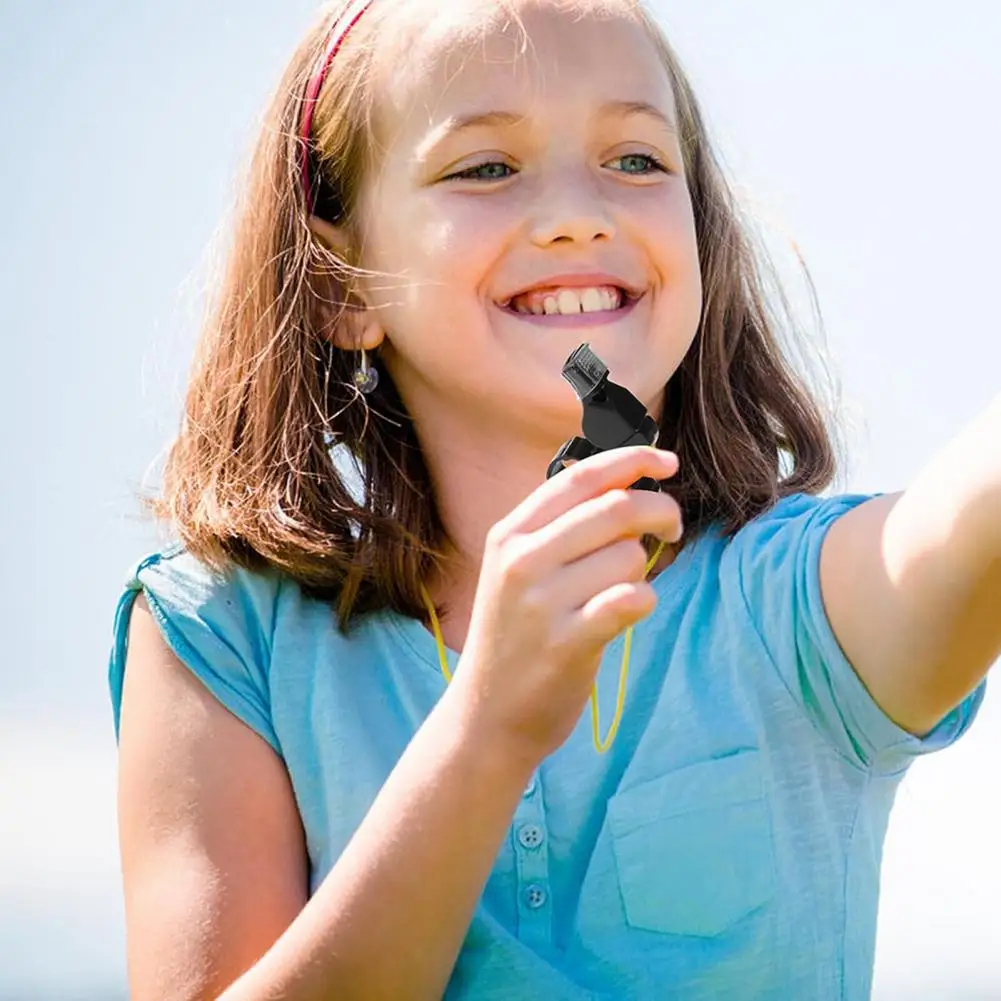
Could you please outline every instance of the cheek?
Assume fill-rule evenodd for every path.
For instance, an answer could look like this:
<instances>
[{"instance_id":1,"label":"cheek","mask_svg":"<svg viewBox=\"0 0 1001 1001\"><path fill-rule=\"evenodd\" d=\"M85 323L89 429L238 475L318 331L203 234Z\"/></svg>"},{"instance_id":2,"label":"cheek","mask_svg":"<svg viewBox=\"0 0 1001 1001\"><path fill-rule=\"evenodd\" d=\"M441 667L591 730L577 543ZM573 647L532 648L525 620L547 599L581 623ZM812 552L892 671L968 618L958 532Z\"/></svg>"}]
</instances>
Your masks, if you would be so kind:
<instances>
[{"instance_id":1,"label":"cheek","mask_svg":"<svg viewBox=\"0 0 1001 1001\"><path fill-rule=\"evenodd\" d=\"M461 355L460 345L477 342L484 325L483 292L504 241L497 235L496 221L479 206L450 204L447 214L440 205L410 205L405 213L385 213L370 230L364 266L376 273L368 281L370 301L377 306L380 320L389 337L412 358L420 357L426 345L447 342Z\"/></svg>"},{"instance_id":2,"label":"cheek","mask_svg":"<svg viewBox=\"0 0 1001 1001\"><path fill-rule=\"evenodd\" d=\"M416 305L450 300L452 304L476 295L483 282L489 275L504 245L502 221L498 212L488 210L484 199L450 199L446 212L435 198L407 213L383 218L372 234L368 264L375 271L397 277L393 294L383 298Z\"/></svg>"},{"instance_id":3,"label":"cheek","mask_svg":"<svg viewBox=\"0 0 1001 1001\"><path fill-rule=\"evenodd\" d=\"M695 313L695 323L701 312L702 286L699 250L692 206L687 189L680 189L658 206L657 212L650 212L647 223L657 267L666 295L688 314Z\"/></svg>"},{"instance_id":4,"label":"cheek","mask_svg":"<svg viewBox=\"0 0 1001 1001\"><path fill-rule=\"evenodd\" d=\"M693 272L697 277L699 273L699 256L692 204L686 187L680 184L648 216L648 225L652 225L657 255L663 263L664 277L669 280L673 275L675 280L689 278Z\"/></svg>"},{"instance_id":5,"label":"cheek","mask_svg":"<svg viewBox=\"0 0 1001 1001\"><path fill-rule=\"evenodd\" d=\"M703 295L698 245L691 202L687 188L680 184L673 189L650 200L630 216L636 235L647 249L657 288L652 319L659 341L674 355L683 355L695 336L701 319Z\"/></svg>"},{"instance_id":6,"label":"cheek","mask_svg":"<svg viewBox=\"0 0 1001 1001\"><path fill-rule=\"evenodd\" d=\"M482 229L466 224L465 218L453 216L449 218L433 217L415 231L410 255L407 259L410 281L403 299L410 314L434 315L440 329L460 328L468 330L480 311L481 290L489 274L493 259L486 250L489 241Z\"/></svg>"},{"instance_id":7,"label":"cheek","mask_svg":"<svg viewBox=\"0 0 1001 1001\"><path fill-rule=\"evenodd\" d=\"M419 231L422 245L433 258L427 266L437 272L451 277L451 282L466 291L472 282L476 285L487 276L507 244L506 237L512 225L512 213L504 204L504 198L446 195L430 199L426 208L426 220Z\"/></svg>"}]
</instances>

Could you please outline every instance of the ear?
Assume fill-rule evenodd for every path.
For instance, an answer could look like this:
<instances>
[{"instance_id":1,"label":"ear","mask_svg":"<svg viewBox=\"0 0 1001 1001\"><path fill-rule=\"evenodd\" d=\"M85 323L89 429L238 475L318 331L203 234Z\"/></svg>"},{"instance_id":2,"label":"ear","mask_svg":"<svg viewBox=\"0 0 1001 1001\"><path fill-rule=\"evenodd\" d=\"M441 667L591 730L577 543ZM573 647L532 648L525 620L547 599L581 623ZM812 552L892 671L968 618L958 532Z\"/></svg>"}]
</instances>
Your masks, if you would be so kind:
<instances>
[{"instance_id":1,"label":"ear","mask_svg":"<svg viewBox=\"0 0 1001 1001\"><path fill-rule=\"evenodd\" d=\"M327 306L322 307L321 327L327 338L336 346L344 350L373 350L381 344L385 335L381 326L362 298L353 298L342 312ZM314 236L330 251L343 261L348 259L350 242L344 229L312 214L309 219L309 227ZM332 294L324 298L334 301L339 295Z\"/></svg>"},{"instance_id":2,"label":"ear","mask_svg":"<svg viewBox=\"0 0 1001 1001\"><path fill-rule=\"evenodd\" d=\"M310 229L314 236L322 242L327 248L341 257L345 256L349 249L348 237L343 228L315 215L310 215L308 223Z\"/></svg>"}]
</instances>

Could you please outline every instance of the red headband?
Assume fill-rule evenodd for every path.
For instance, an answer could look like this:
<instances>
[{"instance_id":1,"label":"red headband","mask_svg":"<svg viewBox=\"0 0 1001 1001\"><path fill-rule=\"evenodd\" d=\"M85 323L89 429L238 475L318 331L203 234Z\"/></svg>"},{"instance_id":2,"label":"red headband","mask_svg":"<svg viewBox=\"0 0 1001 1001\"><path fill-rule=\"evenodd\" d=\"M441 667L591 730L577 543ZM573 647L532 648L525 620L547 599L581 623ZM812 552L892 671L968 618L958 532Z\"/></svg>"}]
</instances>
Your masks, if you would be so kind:
<instances>
[{"instance_id":1,"label":"red headband","mask_svg":"<svg viewBox=\"0 0 1001 1001\"><path fill-rule=\"evenodd\" d=\"M319 95L330 67L338 51L351 30L371 4L372 0L351 0L340 17L335 20L328 41L326 51L317 71L310 80L306 91L300 136L302 140L302 183L307 206L310 211L314 210L315 204L310 175L310 151L311 133L314 114Z\"/></svg>"}]
</instances>

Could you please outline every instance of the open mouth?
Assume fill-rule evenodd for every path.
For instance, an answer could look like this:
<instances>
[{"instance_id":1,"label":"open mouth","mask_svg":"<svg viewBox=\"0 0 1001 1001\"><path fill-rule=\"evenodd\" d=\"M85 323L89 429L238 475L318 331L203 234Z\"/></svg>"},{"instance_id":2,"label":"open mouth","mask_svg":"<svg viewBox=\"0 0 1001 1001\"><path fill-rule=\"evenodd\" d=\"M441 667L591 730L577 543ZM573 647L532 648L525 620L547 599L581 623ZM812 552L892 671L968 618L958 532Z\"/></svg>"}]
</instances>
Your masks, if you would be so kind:
<instances>
[{"instance_id":1,"label":"open mouth","mask_svg":"<svg viewBox=\"0 0 1001 1001\"><path fill-rule=\"evenodd\" d=\"M619 313L629 308L641 297L643 293L633 293L623 287L615 285L597 285L588 287L575 287L559 286L536 288L497 303L500 308L517 315L535 317L578 317L586 315Z\"/></svg>"}]
</instances>

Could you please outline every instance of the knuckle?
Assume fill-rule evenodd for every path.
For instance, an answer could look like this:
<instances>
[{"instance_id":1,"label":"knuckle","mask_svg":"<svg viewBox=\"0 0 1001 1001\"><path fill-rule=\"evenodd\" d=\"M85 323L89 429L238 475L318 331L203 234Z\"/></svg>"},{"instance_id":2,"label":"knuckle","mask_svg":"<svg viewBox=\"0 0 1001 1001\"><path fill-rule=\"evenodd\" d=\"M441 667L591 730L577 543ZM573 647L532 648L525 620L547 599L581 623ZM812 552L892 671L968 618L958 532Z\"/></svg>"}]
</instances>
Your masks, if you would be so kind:
<instances>
[{"instance_id":1,"label":"knuckle","mask_svg":"<svg viewBox=\"0 0 1001 1001\"><path fill-rule=\"evenodd\" d=\"M627 525L632 523L636 516L636 500L627 489L616 489L608 491L604 496L603 502L608 513L620 522Z\"/></svg>"},{"instance_id":2,"label":"knuckle","mask_svg":"<svg viewBox=\"0 0 1001 1001\"><path fill-rule=\"evenodd\" d=\"M630 569L634 577L642 580L646 574L646 565L648 559L646 551L639 539L630 540Z\"/></svg>"},{"instance_id":3,"label":"knuckle","mask_svg":"<svg viewBox=\"0 0 1001 1001\"><path fill-rule=\"evenodd\" d=\"M502 548L511 534L510 528L504 518L491 526L486 533L485 542L486 548L493 550L498 550Z\"/></svg>"},{"instance_id":4,"label":"knuckle","mask_svg":"<svg viewBox=\"0 0 1001 1001\"><path fill-rule=\"evenodd\" d=\"M574 487L588 493L593 493L599 491L605 482L606 474L601 464L590 461L580 461L568 468L565 474Z\"/></svg>"},{"instance_id":5,"label":"knuckle","mask_svg":"<svg viewBox=\"0 0 1001 1001\"><path fill-rule=\"evenodd\" d=\"M636 593L637 603L641 615L649 614L653 610L657 603L657 596L655 590L649 582L644 580L637 583L637 589Z\"/></svg>"},{"instance_id":6,"label":"knuckle","mask_svg":"<svg viewBox=\"0 0 1001 1001\"><path fill-rule=\"evenodd\" d=\"M552 623L549 636L549 650L559 660L572 662L574 654L580 644L580 634L578 629L574 627L571 621L562 619L555 619Z\"/></svg>"},{"instance_id":7,"label":"knuckle","mask_svg":"<svg viewBox=\"0 0 1001 1001\"><path fill-rule=\"evenodd\" d=\"M663 450L658 449L654 446L646 445L639 445L634 447L630 450L629 459L631 466L638 467L642 470L649 470L652 464L660 463L664 454Z\"/></svg>"},{"instance_id":8,"label":"knuckle","mask_svg":"<svg viewBox=\"0 0 1001 1001\"><path fill-rule=\"evenodd\" d=\"M666 493L662 492L650 495L654 498L652 502L652 512L656 517L660 519L677 517L680 509L673 497Z\"/></svg>"},{"instance_id":9,"label":"knuckle","mask_svg":"<svg viewBox=\"0 0 1001 1001\"><path fill-rule=\"evenodd\" d=\"M665 500L664 515L669 524L674 525L681 525L683 520L683 513L680 505L676 499L666 494L661 495Z\"/></svg>"},{"instance_id":10,"label":"knuckle","mask_svg":"<svg viewBox=\"0 0 1001 1001\"><path fill-rule=\"evenodd\" d=\"M617 561L620 571L626 580L633 581L639 581L644 577L647 557L646 552L639 538L633 538L620 541L617 547Z\"/></svg>"},{"instance_id":11,"label":"knuckle","mask_svg":"<svg viewBox=\"0 0 1001 1001\"><path fill-rule=\"evenodd\" d=\"M530 622L535 623L548 621L550 617L550 597L546 590L537 586L526 588L521 597L521 614L527 617Z\"/></svg>"},{"instance_id":12,"label":"knuckle","mask_svg":"<svg viewBox=\"0 0 1001 1001\"><path fill-rule=\"evenodd\" d=\"M635 621L636 618L648 613L656 603L656 595L651 585L642 579L633 583L622 613Z\"/></svg>"},{"instance_id":13,"label":"knuckle","mask_svg":"<svg viewBox=\"0 0 1001 1001\"><path fill-rule=\"evenodd\" d=\"M507 539L501 551L499 559L500 568L505 578L513 583L524 585L531 581L534 575L535 555L534 549L523 539Z\"/></svg>"}]
</instances>

